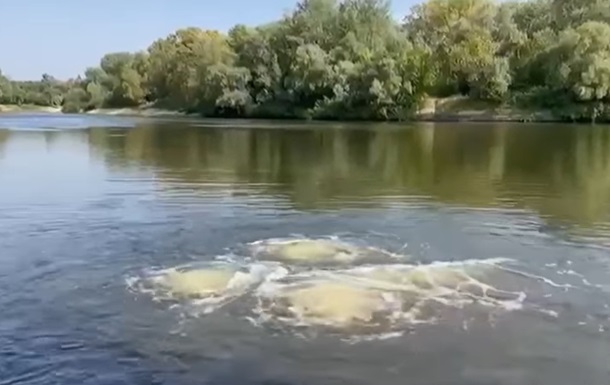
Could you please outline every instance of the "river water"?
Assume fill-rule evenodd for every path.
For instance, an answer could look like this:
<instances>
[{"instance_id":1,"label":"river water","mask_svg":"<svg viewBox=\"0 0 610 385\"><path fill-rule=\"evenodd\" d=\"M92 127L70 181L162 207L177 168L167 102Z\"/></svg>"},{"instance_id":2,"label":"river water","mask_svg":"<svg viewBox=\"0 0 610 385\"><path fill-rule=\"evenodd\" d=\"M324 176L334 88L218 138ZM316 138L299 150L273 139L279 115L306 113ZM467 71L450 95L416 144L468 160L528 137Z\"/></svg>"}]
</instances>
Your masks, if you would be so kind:
<instances>
[{"instance_id":1,"label":"river water","mask_svg":"<svg viewBox=\"0 0 610 385\"><path fill-rule=\"evenodd\" d=\"M514 385L521 384L610 384L610 128L601 126L478 124L394 125L274 123L45 115L5 115L0 117L0 385L51 384L378 384ZM392 260L370 263L341 259L336 266L318 265L316 261L285 260L263 261L255 248L294 240L324 242L355 250L372 250ZM203 271L217 265L241 271L242 277L255 277L241 291L194 297L171 295L176 286L158 284L172 272ZM401 313L372 324L368 308L407 294L415 301L419 314L412 319ZM371 269L396 272L400 267L420 275L394 286L361 286ZM466 289L444 282L459 276L480 289ZM292 281L313 290L288 290ZM424 270L438 275L430 281L419 274Z\"/></svg>"}]
</instances>

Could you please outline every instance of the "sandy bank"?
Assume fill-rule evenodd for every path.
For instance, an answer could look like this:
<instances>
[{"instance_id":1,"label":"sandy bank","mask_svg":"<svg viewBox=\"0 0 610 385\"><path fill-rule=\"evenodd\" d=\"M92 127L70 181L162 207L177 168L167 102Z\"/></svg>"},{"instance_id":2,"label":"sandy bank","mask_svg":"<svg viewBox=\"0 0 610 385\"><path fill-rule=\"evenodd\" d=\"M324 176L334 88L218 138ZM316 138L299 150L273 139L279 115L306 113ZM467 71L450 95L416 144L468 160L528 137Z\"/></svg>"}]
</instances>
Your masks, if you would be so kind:
<instances>
[{"instance_id":1,"label":"sandy bank","mask_svg":"<svg viewBox=\"0 0 610 385\"><path fill-rule=\"evenodd\" d=\"M185 113L177 111L167 110L154 108L136 107L131 108L109 108L95 109L87 112L87 114L100 115L128 116L162 117L171 116L169 117L184 116L188 116Z\"/></svg>"},{"instance_id":2,"label":"sandy bank","mask_svg":"<svg viewBox=\"0 0 610 385\"><path fill-rule=\"evenodd\" d=\"M0 113L18 113L27 112L50 113L61 113L61 108L57 107L50 107L31 105L4 105L0 104Z\"/></svg>"},{"instance_id":3,"label":"sandy bank","mask_svg":"<svg viewBox=\"0 0 610 385\"><path fill-rule=\"evenodd\" d=\"M557 122L561 121L549 111L539 111L519 109L513 106L499 105L485 101L473 100L464 96L455 96L446 98L428 98L415 116L415 121L445 122L443 121L468 122Z\"/></svg>"}]
</instances>

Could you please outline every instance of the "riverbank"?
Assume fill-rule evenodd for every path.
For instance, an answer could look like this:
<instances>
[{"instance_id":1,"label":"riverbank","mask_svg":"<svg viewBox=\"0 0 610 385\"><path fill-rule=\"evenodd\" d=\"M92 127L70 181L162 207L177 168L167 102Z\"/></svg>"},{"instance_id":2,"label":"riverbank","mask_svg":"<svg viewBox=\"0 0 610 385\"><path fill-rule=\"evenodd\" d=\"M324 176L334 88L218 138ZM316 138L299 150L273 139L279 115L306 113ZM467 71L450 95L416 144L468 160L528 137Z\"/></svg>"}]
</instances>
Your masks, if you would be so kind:
<instances>
[{"instance_id":1,"label":"riverbank","mask_svg":"<svg viewBox=\"0 0 610 385\"><path fill-rule=\"evenodd\" d=\"M414 116L413 121L436 122L561 122L562 120L548 111L527 110L508 105L499 105L484 101L473 100L467 97L456 96L445 98L428 98ZM148 106L116 108L104 108L87 111L86 114L97 115L151 117L199 117L199 114L159 108ZM29 105L24 106L0 105L0 113L20 113L25 112L62 113L61 108L35 106ZM270 115L267 119L273 119Z\"/></svg>"},{"instance_id":2,"label":"riverbank","mask_svg":"<svg viewBox=\"0 0 610 385\"><path fill-rule=\"evenodd\" d=\"M132 107L128 108L104 108L91 110L86 112L87 114L98 115L130 116L155 117L167 117L190 116L197 116L197 114L187 114L183 112L172 110L149 107Z\"/></svg>"},{"instance_id":3,"label":"riverbank","mask_svg":"<svg viewBox=\"0 0 610 385\"><path fill-rule=\"evenodd\" d=\"M413 121L438 122L560 122L561 120L556 117L549 111L530 111L506 105L499 105L483 101L478 101L463 97L457 97L443 98L430 98L425 101L419 111L415 113ZM198 117L196 113L189 114L182 112L150 107L133 107L135 108L98 109L87 112L87 114L126 116L161 117L177 117L181 116ZM273 119L270 115L265 119Z\"/></svg>"},{"instance_id":4,"label":"riverbank","mask_svg":"<svg viewBox=\"0 0 610 385\"><path fill-rule=\"evenodd\" d=\"M24 113L28 112L49 113L60 113L62 112L60 107L53 107L33 105L6 105L0 104L0 113Z\"/></svg>"},{"instance_id":5,"label":"riverbank","mask_svg":"<svg viewBox=\"0 0 610 385\"><path fill-rule=\"evenodd\" d=\"M551 111L545 110L528 110L505 104L501 105L486 101L474 100L464 96L455 96L444 98L429 98L423 103L421 108L415 115L415 121L444 122L562 122L562 119L554 115Z\"/></svg>"}]
</instances>

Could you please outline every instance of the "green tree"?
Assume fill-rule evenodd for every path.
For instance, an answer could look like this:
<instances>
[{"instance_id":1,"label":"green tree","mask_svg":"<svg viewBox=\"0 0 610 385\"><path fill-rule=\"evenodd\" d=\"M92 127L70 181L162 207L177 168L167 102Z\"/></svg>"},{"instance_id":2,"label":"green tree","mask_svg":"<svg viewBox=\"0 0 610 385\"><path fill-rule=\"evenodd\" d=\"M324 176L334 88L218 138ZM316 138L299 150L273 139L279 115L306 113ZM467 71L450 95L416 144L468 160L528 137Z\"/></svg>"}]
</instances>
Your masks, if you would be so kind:
<instances>
[{"instance_id":1,"label":"green tree","mask_svg":"<svg viewBox=\"0 0 610 385\"><path fill-rule=\"evenodd\" d=\"M193 109L202 103L198 99L201 94L200 89L209 67L220 64L231 65L234 61L235 55L229 45L225 36L215 31L208 31L195 28L188 28L179 30L165 38L154 42L149 49L148 80L153 97L173 106L178 106L188 109Z\"/></svg>"},{"instance_id":2,"label":"green tree","mask_svg":"<svg viewBox=\"0 0 610 385\"><path fill-rule=\"evenodd\" d=\"M558 43L551 51L547 81L549 87L559 92L567 92L576 103L584 104L586 113L594 120L608 114L608 104L610 100L610 25L603 22L589 21L574 29L568 29L563 32Z\"/></svg>"},{"instance_id":3,"label":"green tree","mask_svg":"<svg viewBox=\"0 0 610 385\"><path fill-rule=\"evenodd\" d=\"M104 55L98 67L85 69L84 77L65 82L46 74L38 81L15 82L0 74L0 103L59 105L70 111L149 104L212 116L305 117L332 119L409 119L427 97L465 96L495 103L513 103L533 109L550 109L569 119L609 119L609 60L610 0L427 0L414 7L402 23L396 23L387 0L300 0L292 11L276 21L260 26L237 25L226 35L216 31L192 27L181 29L152 43L145 52L118 52Z\"/></svg>"},{"instance_id":4,"label":"green tree","mask_svg":"<svg viewBox=\"0 0 610 385\"><path fill-rule=\"evenodd\" d=\"M97 84L104 85L109 91L107 104L113 106L138 105L142 103L145 99L146 93L144 86L144 80L143 76L138 70L142 68L142 60L140 55L126 52L119 52L105 55L101 60L100 67L103 72L106 76L99 72L93 75L102 77L104 80Z\"/></svg>"},{"instance_id":5,"label":"green tree","mask_svg":"<svg viewBox=\"0 0 610 385\"><path fill-rule=\"evenodd\" d=\"M0 69L0 104L13 104L13 89L12 84L8 78L2 74L2 72Z\"/></svg>"}]
</instances>

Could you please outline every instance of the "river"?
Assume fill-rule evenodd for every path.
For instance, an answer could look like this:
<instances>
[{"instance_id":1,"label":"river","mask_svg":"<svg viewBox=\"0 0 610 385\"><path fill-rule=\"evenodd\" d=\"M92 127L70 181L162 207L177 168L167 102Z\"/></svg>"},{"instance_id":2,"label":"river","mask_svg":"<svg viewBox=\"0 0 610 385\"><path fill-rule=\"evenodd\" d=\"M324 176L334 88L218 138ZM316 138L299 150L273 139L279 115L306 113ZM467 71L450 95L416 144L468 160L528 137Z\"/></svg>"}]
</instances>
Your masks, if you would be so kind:
<instances>
[{"instance_id":1,"label":"river","mask_svg":"<svg viewBox=\"0 0 610 385\"><path fill-rule=\"evenodd\" d=\"M545 124L422 124L418 125L299 123L20 114L0 116L0 385L95 384L334 384L559 385L610 384L610 127ZM186 281L171 281L185 271L205 272L222 265L247 283L193 296ZM271 261L261 255L298 240L310 241L321 259L330 246L342 248L348 256L325 266L292 253ZM384 261L357 261L362 250L392 259Z\"/></svg>"}]
</instances>

